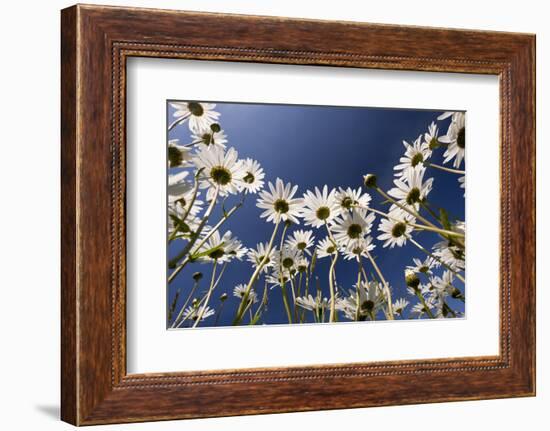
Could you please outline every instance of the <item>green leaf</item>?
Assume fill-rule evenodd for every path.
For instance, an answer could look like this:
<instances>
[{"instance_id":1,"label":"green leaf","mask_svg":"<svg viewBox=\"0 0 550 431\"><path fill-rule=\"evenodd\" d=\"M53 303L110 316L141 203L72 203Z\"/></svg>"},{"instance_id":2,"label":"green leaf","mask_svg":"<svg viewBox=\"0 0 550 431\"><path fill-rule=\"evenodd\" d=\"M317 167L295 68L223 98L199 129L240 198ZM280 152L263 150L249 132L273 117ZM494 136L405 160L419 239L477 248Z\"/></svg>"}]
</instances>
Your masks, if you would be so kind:
<instances>
[{"instance_id":1,"label":"green leaf","mask_svg":"<svg viewBox=\"0 0 550 431\"><path fill-rule=\"evenodd\" d=\"M440 215L440 220L442 224L446 230L452 230L452 227L450 222L449 219L447 211L443 208L441 208L439 209Z\"/></svg>"}]
</instances>

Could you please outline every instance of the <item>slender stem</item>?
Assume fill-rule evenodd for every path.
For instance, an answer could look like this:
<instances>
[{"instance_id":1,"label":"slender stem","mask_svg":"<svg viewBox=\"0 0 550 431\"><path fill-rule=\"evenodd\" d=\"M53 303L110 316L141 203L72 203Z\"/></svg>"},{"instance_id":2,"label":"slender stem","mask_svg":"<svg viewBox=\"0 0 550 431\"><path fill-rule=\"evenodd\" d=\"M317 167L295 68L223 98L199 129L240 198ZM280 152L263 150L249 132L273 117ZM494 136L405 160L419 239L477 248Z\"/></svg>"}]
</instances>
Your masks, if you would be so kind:
<instances>
[{"instance_id":1,"label":"slender stem","mask_svg":"<svg viewBox=\"0 0 550 431\"><path fill-rule=\"evenodd\" d=\"M456 169L454 169L439 165L432 163L425 163L426 166L428 166L447 172L461 175L465 175L465 171Z\"/></svg>"},{"instance_id":2,"label":"slender stem","mask_svg":"<svg viewBox=\"0 0 550 431\"><path fill-rule=\"evenodd\" d=\"M417 229L419 229L431 231L445 235L459 237L464 238L464 235L457 232L446 230L431 226L427 226L409 222L405 223ZM398 221L403 221L388 214L373 208L368 207L367 209L382 216L391 220Z\"/></svg>"},{"instance_id":3,"label":"slender stem","mask_svg":"<svg viewBox=\"0 0 550 431\"><path fill-rule=\"evenodd\" d=\"M388 311L388 316L387 316L389 320L394 320L393 306L391 294L388 283L386 281L380 269L371 255L367 250L366 254L369 260L370 261L383 284L386 292L386 296Z\"/></svg>"},{"instance_id":4,"label":"slender stem","mask_svg":"<svg viewBox=\"0 0 550 431\"><path fill-rule=\"evenodd\" d=\"M258 276L263 268L267 262L269 258L278 229L280 222L280 218L278 217L271 237L265 254L262 260L256 268L250 279L248 283L245 291L233 322L233 326L241 323L242 317L248 306L247 304L250 291Z\"/></svg>"},{"instance_id":5,"label":"slender stem","mask_svg":"<svg viewBox=\"0 0 550 431\"><path fill-rule=\"evenodd\" d=\"M219 187L216 187L215 191L214 196L197 229L197 230L184 249L178 255L174 260L177 261L188 254L197 240L199 236L207 222L212 212L216 202L218 195L219 191ZM179 273L183 268L189 259L188 256L186 260L172 272L168 279L168 283L172 282Z\"/></svg>"},{"instance_id":6,"label":"slender stem","mask_svg":"<svg viewBox=\"0 0 550 431\"><path fill-rule=\"evenodd\" d=\"M330 309L329 322L334 322L336 318L335 299L334 277L335 267L338 257L338 252L337 250L333 257L331 257L331 263L329 273L329 279L330 301ZM335 248L337 249L337 244L333 237L328 225L325 220L325 226L329 237Z\"/></svg>"},{"instance_id":7,"label":"slender stem","mask_svg":"<svg viewBox=\"0 0 550 431\"><path fill-rule=\"evenodd\" d=\"M435 259L436 260L446 268L454 273L458 279L459 278L465 284L465 280L463 276L444 262L438 257L434 255L413 239L409 236L409 241L415 245L418 248L429 256Z\"/></svg>"},{"instance_id":8,"label":"slender stem","mask_svg":"<svg viewBox=\"0 0 550 431\"><path fill-rule=\"evenodd\" d=\"M359 256L357 256L358 270L356 289L356 305L355 320L359 322L361 305L360 298L361 279L362 271L361 264Z\"/></svg>"},{"instance_id":9,"label":"slender stem","mask_svg":"<svg viewBox=\"0 0 550 431\"><path fill-rule=\"evenodd\" d=\"M436 318L435 317L427 305L425 299L421 293L417 288L415 292L417 294L416 295L421 302L426 313L432 319Z\"/></svg>"},{"instance_id":10,"label":"slender stem","mask_svg":"<svg viewBox=\"0 0 550 431\"><path fill-rule=\"evenodd\" d=\"M204 302L200 308L200 310L196 320L194 324L193 323L193 328L197 327L200 322L205 311L207 307L212 293L216 285L216 283L215 285L216 279L217 259L215 259L213 263L212 275L211 280L210 286L205 299Z\"/></svg>"},{"instance_id":11,"label":"slender stem","mask_svg":"<svg viewBox=\"0 0 550 431\"><path fill-rule=\"evenodd\" d=\"M188 113L183 116L179 118L169 125L168 130L169 131L170 131L177 125L182 123L189 118L191 114L189 113Z\"/></svg>"},{"instance_id":12,"label":"slender stem","mask_svg":"<svg viewBox=\"0 0 550 431\"><path fill-rule=\"evenodd\" d=\"M387 200L394 204L401 209L424 222L425 224L435 228L437 227L432 223L417 212L403 205L392 198L388 195L381 189L378 187L374 188Z\"/></svg>"},{"instance_id":13,"label":"slender stem","mask_svg":"<svg viewBox=\"0 0 550 431\"><path fill-rule=\"evenodd\" d=\"M171 326L171 328L176 328L178 325L178 323L182 316L184 312L184 311L195 292L199 284L199 282L194 280L194 284L192 289L185 302L181 308L176 318L173 322Z\"/></svg>"}]
</instances>

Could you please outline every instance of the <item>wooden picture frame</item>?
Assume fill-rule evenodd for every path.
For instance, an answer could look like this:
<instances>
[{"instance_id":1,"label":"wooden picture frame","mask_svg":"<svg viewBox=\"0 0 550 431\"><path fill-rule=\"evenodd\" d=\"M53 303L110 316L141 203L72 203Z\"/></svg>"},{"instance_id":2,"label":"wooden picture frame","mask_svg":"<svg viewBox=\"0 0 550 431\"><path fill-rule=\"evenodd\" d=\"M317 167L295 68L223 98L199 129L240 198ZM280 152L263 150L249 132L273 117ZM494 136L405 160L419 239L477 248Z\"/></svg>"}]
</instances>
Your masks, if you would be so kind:
<instances>
[{"instance_id":1,"label":"wooden picture frame","mask_svg":"<svg viewBox=\"0 0 550 431\"><path fill-rule=\"evenodd\" d=\"M81 425L359 407L526 396L535 395L535 35L414 27L110 7L77 5L62 11L61 41L62 55L62 153L62 322L61 417L66 422ZM360 68L493 74L500 77L501 196L500 243L500 352L498 356L277 368L128 375L126 371L125 272L125 64L130 56L310 65L325 65Z\"/></svg>"}]
</instances>

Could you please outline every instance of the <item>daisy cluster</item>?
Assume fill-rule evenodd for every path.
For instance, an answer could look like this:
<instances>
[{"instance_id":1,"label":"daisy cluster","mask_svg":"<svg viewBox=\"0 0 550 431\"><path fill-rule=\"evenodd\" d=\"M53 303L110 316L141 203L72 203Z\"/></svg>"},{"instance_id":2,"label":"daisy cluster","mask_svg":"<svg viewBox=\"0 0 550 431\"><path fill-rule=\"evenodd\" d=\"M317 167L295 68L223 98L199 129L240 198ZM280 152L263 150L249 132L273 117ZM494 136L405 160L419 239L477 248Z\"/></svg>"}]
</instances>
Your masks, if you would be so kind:
<instances>
[{"instance_id":1,"label":"daisy cluster","mask_svg":"<svg viewBox=\"0 0 550 431\"><path fill-rule=\"evenodd\" d=\"M438 117L437 122L451 118L447 132L440 135L438 124L434 120L413 143L403 142L405 151L394 168L393 188L385 192L378 186L376 174L367 174L353 187L329 187L325 185L300 192L299 187L279 178L269 182L260 163L252 158L240 158L236 149L228 145L228 137L221 126L215 104L198 102L171 102L174 118L168 129L187 125L190 133L189 143L173 139L168 141L168 242L175 242L181 250L170 262L169 285L178 292L170 308L170 327L197 326L206 319L218 319L228 298L226 293L221 294L218 309L212 308L211 303L227 265L236 260L247 261L251 267L249 277L233 288L234 310L230 310L235 325L264 323L263 316L272 301L283 301L287 323L356 321L418 317L425 318L457 317L461 314L450 306L449 297L464 302L463 290L465 263L465 221L453 219L441 207L437 213L429 199L435 181L429 175L431 169L440 169L456 177L464 189L464 171L460 170L465 158L465 113L449 111ZM250 247L246 246L229 230L224 231L224 223L237 212L247 195L255 195L259 216L273 226L273 233ZM392 298L393 291L376 262L374 251L377 245L388 250L408 246L416 247L423 259L417 258L404 270L403 282L410 297ZM194 263L212 265L211 279L202 281L202 273L193 273L193 285L182 295L177 275L187 266ZM347 289L337 282L336 263L357 267L357 282ZM438 239L433 246L426 248L417 239L420 232L432 234ZM452 163L452 167L431 163L432 153L443 150L443 165ZM318 274L318 259L326 259L330 262L328 274ZM221 220L211 220L215 206L224 207ZM229 196L241 197L237 204L228 210L225 206ZM384 210L374 208L372 192L380 196ZM329 285L329 296L324 295L322 286ZM198 286L208 281L207 289Z\"/></svg>"}]
</instances>

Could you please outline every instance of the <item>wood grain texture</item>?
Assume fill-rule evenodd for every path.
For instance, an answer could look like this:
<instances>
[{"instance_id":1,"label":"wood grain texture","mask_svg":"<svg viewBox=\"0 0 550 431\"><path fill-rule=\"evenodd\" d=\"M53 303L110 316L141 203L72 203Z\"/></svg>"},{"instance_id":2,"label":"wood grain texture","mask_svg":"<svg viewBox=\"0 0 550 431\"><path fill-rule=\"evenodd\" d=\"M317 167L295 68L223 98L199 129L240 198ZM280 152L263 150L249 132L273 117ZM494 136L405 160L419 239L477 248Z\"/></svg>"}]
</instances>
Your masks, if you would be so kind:
<instances>
[{"instance_id":1,"label":"wood grain texture","mask_svg":"<svg viewBox=\"0 0 550 431\"><path fill-rule=\"evenodd\" d=\"M535 391L535 69L535 39L533 35L213 14L92 6L75 6L62 12L62 419L76 425L373 406L534 395ZM495 357L446 358L430 360L280 368L126 375L125 339L125 180L125 141L126 59L133 56L391 69L493 74L500 76L501 134L501 301L500 354Z\"/></svg>"}]
</instances>

